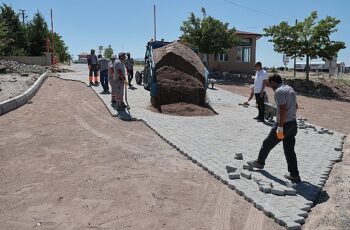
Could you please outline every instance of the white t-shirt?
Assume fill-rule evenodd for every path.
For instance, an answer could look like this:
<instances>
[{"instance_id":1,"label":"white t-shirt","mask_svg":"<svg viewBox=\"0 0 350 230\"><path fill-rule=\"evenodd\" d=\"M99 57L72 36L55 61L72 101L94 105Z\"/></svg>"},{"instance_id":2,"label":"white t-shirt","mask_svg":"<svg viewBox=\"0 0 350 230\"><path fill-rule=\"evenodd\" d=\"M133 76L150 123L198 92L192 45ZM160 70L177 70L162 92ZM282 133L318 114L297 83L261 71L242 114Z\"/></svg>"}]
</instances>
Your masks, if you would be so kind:
<instances>
[{"instance_id":1,"label":"white t-shirt","mask_svg":"<svg viewBox=\"0 0 350 230\"><path fill-rule=\"evenodd\" d=\"M261 69L263 70L258 71L255 76L254 85L254 93L260 93L262 89L264 80L267 80L268 78L268 74L265 70Z\"/></svg>"}]
</instances>

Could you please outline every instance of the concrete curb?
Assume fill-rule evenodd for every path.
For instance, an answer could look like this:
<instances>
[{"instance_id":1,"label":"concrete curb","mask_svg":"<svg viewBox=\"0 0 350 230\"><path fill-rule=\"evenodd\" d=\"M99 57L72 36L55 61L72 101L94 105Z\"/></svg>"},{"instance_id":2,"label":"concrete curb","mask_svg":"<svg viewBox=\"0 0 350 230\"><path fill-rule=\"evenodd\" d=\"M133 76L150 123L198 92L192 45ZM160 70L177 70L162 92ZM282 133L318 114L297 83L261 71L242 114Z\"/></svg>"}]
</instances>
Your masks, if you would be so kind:
<instances>
[{"instance_id":1,"label":"concrete curb","mask_svg":"<svg viewBox=\"0 0 350 230\"><path fill-rule=\"evenodd\" d=\"M41 75L34 83L34 84L27 89L24 93L15 97L2 102L0 102L0 116L2 115L18 108L25 104L34 96L48 76L48 71L47 71Z\"/></svg>"}]
</instances>

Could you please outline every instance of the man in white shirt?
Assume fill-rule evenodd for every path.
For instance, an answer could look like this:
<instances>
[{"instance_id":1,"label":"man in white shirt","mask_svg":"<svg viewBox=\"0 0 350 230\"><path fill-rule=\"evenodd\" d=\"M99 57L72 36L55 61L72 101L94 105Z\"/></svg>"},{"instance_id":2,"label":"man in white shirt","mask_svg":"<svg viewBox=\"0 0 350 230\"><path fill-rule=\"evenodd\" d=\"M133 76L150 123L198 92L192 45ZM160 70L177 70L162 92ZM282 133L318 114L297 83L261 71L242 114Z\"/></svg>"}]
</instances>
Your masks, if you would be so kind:
<instances>
[{"instance_id":1,"label":"man in white shirt","mask_svg":"<svg viewBox=\"0 0 350 230\"><path fill-rule=\"evenodd\" d=\"M261 62L257 62L255 65L256 75L255 74L254 87L254 92L256 100L256 102L258 106L258 112L259 110L258 116L253 119L255 119L259 122L263 122L264 120L265 106L264 101L265 93L266 95L265 88L266 84L268 77L268 76L267 72L263 69L262 70L262 66Z\"/></svg>"}]
</instances>

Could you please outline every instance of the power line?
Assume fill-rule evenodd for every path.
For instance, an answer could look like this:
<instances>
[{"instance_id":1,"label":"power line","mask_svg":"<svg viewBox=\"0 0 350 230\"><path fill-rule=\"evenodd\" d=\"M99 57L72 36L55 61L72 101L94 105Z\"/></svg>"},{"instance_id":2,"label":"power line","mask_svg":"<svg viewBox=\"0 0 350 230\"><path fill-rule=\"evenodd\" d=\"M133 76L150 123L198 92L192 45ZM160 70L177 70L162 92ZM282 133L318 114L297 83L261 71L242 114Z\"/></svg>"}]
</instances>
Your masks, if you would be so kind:
<instances>
[{"instance_id":1,"label":"power line","mask_svg":"<svg viewBox=\"0 0 350 230\"><path fill-rule=\"evenodd\" d=\"M239 3L235 2L231 0L222 0L225 1L227 3L249 10L254 12L268 16L281 19L281 17L276 15L270 14L260 10L250 7L243 5Z\"/></svg>"}]
</instances>

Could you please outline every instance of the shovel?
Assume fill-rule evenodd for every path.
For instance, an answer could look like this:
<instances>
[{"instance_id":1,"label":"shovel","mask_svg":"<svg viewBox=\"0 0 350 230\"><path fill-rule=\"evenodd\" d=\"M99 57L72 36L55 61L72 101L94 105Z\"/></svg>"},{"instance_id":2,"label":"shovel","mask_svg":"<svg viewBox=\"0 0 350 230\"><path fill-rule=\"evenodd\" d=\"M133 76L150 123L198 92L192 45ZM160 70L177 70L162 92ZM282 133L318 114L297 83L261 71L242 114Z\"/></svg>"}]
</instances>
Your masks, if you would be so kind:
<instances>
[{"instance_id":1,"label":"shovel","mask_svg":"<svg viewBox=\"0 0 350 230\"><path fill-rule=\"evenodd\" d=\"M130 107L128 103L127 96L127 84L124 83L125 92L125 96L126 108L128 110L130 110Z\"/></svg>"}]
</instances>

